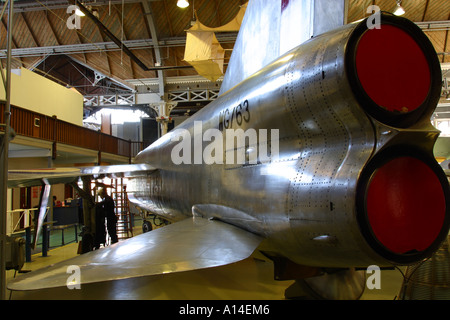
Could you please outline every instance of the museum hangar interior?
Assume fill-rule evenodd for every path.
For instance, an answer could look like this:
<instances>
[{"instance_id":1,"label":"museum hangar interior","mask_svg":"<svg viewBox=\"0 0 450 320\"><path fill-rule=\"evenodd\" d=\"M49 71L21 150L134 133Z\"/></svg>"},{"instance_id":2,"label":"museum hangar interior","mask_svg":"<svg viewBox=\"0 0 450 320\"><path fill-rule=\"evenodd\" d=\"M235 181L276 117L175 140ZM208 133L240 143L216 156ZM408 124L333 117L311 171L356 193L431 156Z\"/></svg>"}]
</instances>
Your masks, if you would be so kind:
<instances>
[{"instance_id":1,"label":"museum hangar interior","mask_svg":"<svg viewBox=\"0 0 450 320\"><path fill-rule=\"evenodd\" d=\"M99 0L82 2L65 0L16 0L10 20L8 4L3 3L0 30L0 59L4 70L0 90L1 124L5 123L7 108L10 108L11 139L8 143L7 169L24 174L27 170L124 165L133 164L140 152L218 99L223 94L280 56L308 39L343 26L357 23L380 10L388 15L401 8L403 17L414 23L428 39L442 73L433 111L426 120L441 133L431 144L434 159L448 175L450 159L450 57L449 52L450 2L437 0L351 0L333 1L333 8L324 1L300 0L279 0L269 6L262 0ZM20 238L19 258L1 257L3 261L14 258L20 266L6 267L2 288L5 299L216 299L277 300L295 297L285 290L295 283L295 279L276 279L278 263L263 250L255 250L245 259L211 268L136 277L117 277L113 280L83 284L81 290L68 290L67 286L27 291L6 289L6 285L23 271L33 271L79 255L85 218L80 199L85 186L82 182L53 184L50 192L46 219L40 238L32 238L45 188L37 185L7 187L4 179L5 219L2 227L10 239ZM174 222L128 200L129 180L126 175L104 175L91 180L89 185L94 201L99 202L98 188L106 188L114 200L118 218L116 231L120 242L164 227ZM409 272L406 266L381 269L381 289L366 289L345 297L366 300L393 300L405 297L405 280ZM249 98L234 108L235 123L240 125L254 116L252 102ZM415 70L397 79L399 87L408 89L407 105L415 90L412 82L422 83ZM450 300L450 266L448 245L441 248L447 262L442 271L447 291L441 295ZM218 115L220 123L227 128L234 118ZM243 62L236 67L232 54L239 53ZM202 207L193 209L188 214L202 214ZM177 197L188 197L191 191L186 190ZM0 127L3 142L6 125ZM415 54L402 48L404 56ZM439 294L423 298L438 300ZM298 25L306 35L294 31ZM330 291L317 289L316 295ZM322 80L329 76L322 70ZM107 237L104 247L111 246Z\"/></svg>"}]
</instances>

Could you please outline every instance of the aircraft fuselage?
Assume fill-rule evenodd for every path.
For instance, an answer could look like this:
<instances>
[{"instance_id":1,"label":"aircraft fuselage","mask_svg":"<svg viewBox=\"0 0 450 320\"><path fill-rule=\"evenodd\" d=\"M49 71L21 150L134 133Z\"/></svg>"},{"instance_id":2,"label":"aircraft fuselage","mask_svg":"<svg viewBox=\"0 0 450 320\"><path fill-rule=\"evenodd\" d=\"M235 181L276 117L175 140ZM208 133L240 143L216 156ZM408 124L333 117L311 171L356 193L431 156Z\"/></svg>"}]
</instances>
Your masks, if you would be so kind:
<instances>
[{"instance_id":1,"label":"aircraft fuselage","mask_svg":"<svg viewBox=\"0 0 450 320\"><path fill-rule=\"evenodd\" d=\"M364 22L348 25L310 40L286 54L224 94L139 154L135 162L150 164L158 169L142 179L134 179L134 196L151 211L175 222L191 215L219 219L265 237L270 251L303 265L330 267L407 264L421 260L437 249L449 230L449 189L445 176L433 157L432 150L439 133L428 121L439 99L441 81L440 68L434 50L424 35L407 20L383 16L381 29L368 30ZM420 78L410 80L419 84L412 92L399 92L403 106L390 99L391 92L376 93L377 87L390 82L409 81L394 70L387 60L413 54L416 64L407 66L412 73L422 72ZM398 45L387 46L390 36L400 37ZM377 64L390 69L378 74ZM371 74L376 84L368 82ZM371 57L365 55L377 50Z\"/></svg>"}]
</instances>

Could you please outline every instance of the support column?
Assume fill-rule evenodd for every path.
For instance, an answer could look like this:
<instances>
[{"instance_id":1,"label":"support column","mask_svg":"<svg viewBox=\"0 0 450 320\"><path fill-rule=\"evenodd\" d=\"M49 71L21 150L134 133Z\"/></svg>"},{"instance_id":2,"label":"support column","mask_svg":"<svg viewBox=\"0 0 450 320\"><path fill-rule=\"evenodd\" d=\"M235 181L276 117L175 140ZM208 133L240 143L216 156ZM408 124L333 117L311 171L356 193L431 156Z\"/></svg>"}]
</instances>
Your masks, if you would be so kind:
<instances>
[{"instance_id":1,"label":"support column","mask_svg":"<svg viewBox=\"0 0 450 320\"><path fill-rule=\"evenodd\" d=\"M152 103L148 105L152 108L152 109L156 111L157 115L156 121L160 124L161 128L161 136L165 135L168 131L168 123L172 121L172 119L170 116L171 111L177 106L177 102L168 102L162 101L158 103Z\"/></svg>"},{"instance_id":2,"label":"support column","mask_svg":"<svg viewBox=\"0 0 450 320\"><path fill-rule=\"evenodd\" d=\"M5 88L6 98L6 102L4 120L5 133L1 143L0 153L1 153L1 162L2 171L0 185L1 198L0 219L0 299L5 301L6 297L6 225L7 203L7 186L8 164L8 156L9 142L12 131L10 127L11 101L11 53L13 14L13 1L9 1L9 9L7 33L7 71Z\"/></svg>"}]
</instances>

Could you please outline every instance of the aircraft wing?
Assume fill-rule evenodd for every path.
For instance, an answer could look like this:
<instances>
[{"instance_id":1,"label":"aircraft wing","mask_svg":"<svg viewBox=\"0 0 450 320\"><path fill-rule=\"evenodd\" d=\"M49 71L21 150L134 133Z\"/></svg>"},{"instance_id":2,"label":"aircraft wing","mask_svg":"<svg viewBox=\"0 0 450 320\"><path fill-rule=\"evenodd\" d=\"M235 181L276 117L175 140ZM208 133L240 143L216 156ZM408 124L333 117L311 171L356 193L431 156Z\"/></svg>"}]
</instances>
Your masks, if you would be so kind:
<instances>
[{"instance_id":1,"label":"aircraft wing","mask_svg":"<svg viewBox=\"0 0 450 320\"><path fill-rule=\"evenodd\" d=\"M141 176L147 174L152 171L157 169L153 167L145 164L132 164L128 165L96 166L91 167L71 168L57 168L41 169L19 170L8 170L8 188L20 187L43 186L40 199L39 208L39 213L37 219L37 226L34 231L34 240L32 247L34 248L41 232L43 223L47 213L47 207L50 200L50 193L51 185L55 184L76 182L81 177L85 176L96 179L105 177L116 178Z\"/></svg>"},{"instance_id":2,"label":"aircraft wing","mask_svg":"<svg viewBox=\"0 0 450 320\"><path fill-rule=\"evenodd\" d=\"M239 261L248 258L261 242L262 238L244 230L217 220L210 220L197 217L187 219L134 237L101 249L87 253L16 278L10 281L7 286L9 290L32 290L65 286L68 280L75 280L69 285L77 285L76 278L71 276L72 266L79 267L79 281L80 285L90 283L185 271L221 266Z\"/></svg>"},{"instance_id":3,"label":"aircraft wing","mask_svg":"<svg viewBox=\"0 0 450 320\"><path fill-rule=\"evenodd\" d=\"M8 170L8 188L21 187L40 186L44 183L49 185L54 184L76 182L81 176L90 176L93 178L100 178L106 176L111 178L132 177L138 176L157 169L147 164L127 164L123 165L100 166L73 168L57 168L41 169L19 170Z\"/></svg>"}]
</instances>

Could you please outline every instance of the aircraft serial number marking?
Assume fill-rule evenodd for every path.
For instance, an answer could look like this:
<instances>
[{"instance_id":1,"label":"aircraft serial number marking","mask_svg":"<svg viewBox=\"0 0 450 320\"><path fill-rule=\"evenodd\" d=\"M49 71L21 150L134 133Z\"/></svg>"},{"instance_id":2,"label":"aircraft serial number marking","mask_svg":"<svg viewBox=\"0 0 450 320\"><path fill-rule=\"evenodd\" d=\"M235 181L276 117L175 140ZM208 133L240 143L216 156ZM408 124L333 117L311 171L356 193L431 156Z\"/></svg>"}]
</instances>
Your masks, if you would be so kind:
<instances>
[{"instance_id":1,"label":"aircraft serial number marking","mask_svg":"<svg viewBox=\"0 0 450 320\"><path fill-rule=\"evenodd\" d=\"M238 125L236 126L241 126L244 122L247 123L251 120L248 100L246 100L242 103L232 108L228 108L224 110L219 113L219 130L223 131L223 129L229 129L233 127L233 121Z\"/></svg>"}]
</instances>

